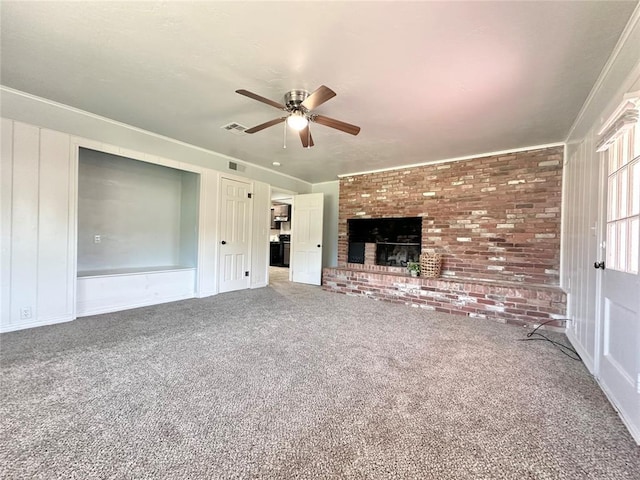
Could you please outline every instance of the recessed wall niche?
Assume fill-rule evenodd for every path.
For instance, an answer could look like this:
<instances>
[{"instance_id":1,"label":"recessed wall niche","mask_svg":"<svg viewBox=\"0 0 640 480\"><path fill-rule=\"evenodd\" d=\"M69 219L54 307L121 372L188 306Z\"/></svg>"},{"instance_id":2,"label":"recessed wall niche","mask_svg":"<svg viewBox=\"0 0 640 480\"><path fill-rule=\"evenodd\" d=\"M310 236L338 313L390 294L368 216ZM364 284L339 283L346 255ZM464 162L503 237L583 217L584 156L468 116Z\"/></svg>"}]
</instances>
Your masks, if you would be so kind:
<instances>
[{"instance_id":1,"label":"recessed wall niche","mask_svg":"<svg viewBox=\"0 0 640 480\"><path fill-rule=\"evenodd\" d=\"M78 276L104 275L119 273L195 268L197 260L197 230L199 175L189 172L84 148L79 149L78 190Z\"/></svg>"}]
</instances>

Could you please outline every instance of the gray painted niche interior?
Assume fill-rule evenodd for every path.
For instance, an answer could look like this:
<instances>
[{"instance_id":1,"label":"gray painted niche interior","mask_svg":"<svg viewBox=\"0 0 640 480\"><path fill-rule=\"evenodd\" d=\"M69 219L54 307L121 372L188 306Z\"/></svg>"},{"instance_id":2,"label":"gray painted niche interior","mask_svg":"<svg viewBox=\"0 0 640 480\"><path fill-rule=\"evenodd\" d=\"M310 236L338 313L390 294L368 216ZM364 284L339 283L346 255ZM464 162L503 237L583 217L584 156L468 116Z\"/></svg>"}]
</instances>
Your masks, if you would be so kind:
<instances>
[{"instance_id":1,"label":"gray painted niche interior","mask_svg":"<svg viewBox=\"0 0 640 480\"><path fill-rule=\"evenodd\" d=\"M82 276L137 271L185 268L195 268L197 260L197 231L199 175L195 173L149 163L85 148L79 149L78 192L78 275Z\"/></svg>"}]
</instances>

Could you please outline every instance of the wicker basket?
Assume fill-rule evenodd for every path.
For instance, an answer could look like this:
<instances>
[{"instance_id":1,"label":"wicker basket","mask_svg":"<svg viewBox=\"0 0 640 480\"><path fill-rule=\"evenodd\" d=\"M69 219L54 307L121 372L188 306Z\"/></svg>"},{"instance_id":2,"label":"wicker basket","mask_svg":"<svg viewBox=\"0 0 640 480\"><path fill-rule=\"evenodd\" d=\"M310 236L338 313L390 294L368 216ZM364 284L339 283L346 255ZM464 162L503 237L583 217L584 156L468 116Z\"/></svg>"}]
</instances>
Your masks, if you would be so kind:
<instances>
[{"instance_id":1,"label":"wicker basket","mask_svg":"<svg viewBox=\"0 0 640 480\"><path fill-rule=\"evenodd\" d=\"M420 255L420 275L423 277L427 277L432 278L439 277L441 272L442 254L436 253L424 253Z\"/></svg>"}]
</instances>

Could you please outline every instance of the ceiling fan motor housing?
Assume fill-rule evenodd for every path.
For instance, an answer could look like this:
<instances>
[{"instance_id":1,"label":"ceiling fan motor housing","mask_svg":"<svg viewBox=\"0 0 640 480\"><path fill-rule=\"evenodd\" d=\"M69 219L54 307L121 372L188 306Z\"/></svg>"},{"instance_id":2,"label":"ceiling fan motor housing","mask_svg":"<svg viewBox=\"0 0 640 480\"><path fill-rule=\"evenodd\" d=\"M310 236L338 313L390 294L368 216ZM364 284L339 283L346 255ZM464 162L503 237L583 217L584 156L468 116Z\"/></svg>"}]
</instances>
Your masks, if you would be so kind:
<instances>
[{"instance_id":1,"label":"ceiling fan motor housing","mask_svg":"<svg viewBox=\"0 0 640 480\"><path fill-rule=\"evenodd\" d=\"M288 112L287 116L276 118L246 130L249 135L286 121L288 125L299 131L301 140L304 147L310 147L314 145L308 125L311 121L356 136L360 131L360 127L322 115L313 113L314 109L336 96L335 92L323 84L312 93L302 89L291 90L284 95L284 103L277 102L244 89L235 90L237 93L282 111Z\"/></svg>"},{"instance_id":2,"label":"ceiling fan motor housing","mask_svg":"<svg viewBox=\"0 0 640 480\"><path fill-rule=\"evenodd\" d=\"M301 111L307 114L307 109L301 106L302 102L311 94L305 90L291 90L284 95L284 102L286 106L288 111Z\"/></svg>"}]
</instances>

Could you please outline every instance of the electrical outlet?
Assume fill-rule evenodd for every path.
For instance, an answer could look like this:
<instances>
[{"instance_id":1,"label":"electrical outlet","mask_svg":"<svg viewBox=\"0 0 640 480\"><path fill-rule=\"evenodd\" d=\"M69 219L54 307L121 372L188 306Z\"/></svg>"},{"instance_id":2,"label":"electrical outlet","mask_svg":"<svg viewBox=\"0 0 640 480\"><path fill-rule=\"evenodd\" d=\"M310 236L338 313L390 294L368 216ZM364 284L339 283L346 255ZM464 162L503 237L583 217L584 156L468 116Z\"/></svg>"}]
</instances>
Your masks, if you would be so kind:
<instances>
[{"instance_id":1,"label":"electrical outlet","mask_svg":"<svg viewBox=\"0 0 640 480\"><path fill-rule=\"evenodd\" d=\"M101 243L101 235L94 235L94 243L97 244Z\"/></svg>"},{"instance_id":2,"label":"electrical outlet","mask_svg":"<svg viewBox=\"0 0 640 480\"><path fill-rule=\"evenodd\" d=\"M31 307L22 307L20 310L20 319L22 320L29 319L33 316L32 315Z\"/></svg>"}]
</instances>

